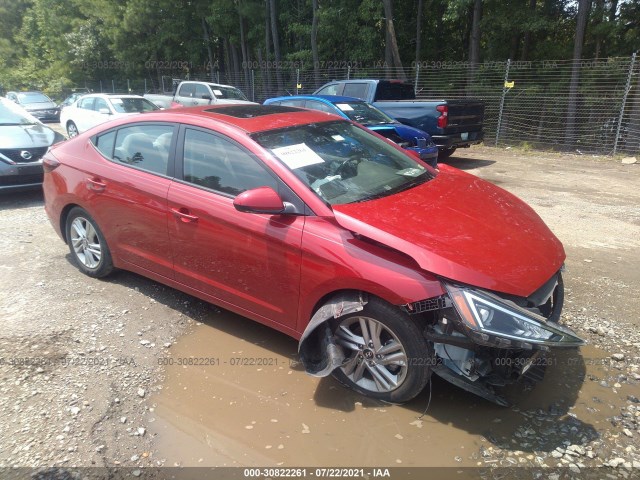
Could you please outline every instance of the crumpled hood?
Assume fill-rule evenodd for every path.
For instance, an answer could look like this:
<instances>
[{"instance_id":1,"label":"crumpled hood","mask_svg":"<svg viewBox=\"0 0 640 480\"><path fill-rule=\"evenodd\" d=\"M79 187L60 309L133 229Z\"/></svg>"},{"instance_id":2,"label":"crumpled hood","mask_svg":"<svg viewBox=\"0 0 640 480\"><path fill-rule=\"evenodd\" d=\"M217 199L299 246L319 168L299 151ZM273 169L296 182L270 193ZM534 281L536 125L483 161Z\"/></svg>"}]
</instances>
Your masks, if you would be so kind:
<instances>
[{"instance_id":1,"label":"crumpled hood","mask_svg":"<svg viewBox=\"0 0 640 480\"><path fill-rule=\"evenodd\" d=\"M422 269L443 277L482 288L525 297L530 295L559 270L565 260L565 253L561 243L532 209L518 198L493 184L443 164L440 174L434 179L422 185L388 197L364 202L333 206L336 220L342 227L398 250L412 257Z\"/></svg>"}]
</instances>

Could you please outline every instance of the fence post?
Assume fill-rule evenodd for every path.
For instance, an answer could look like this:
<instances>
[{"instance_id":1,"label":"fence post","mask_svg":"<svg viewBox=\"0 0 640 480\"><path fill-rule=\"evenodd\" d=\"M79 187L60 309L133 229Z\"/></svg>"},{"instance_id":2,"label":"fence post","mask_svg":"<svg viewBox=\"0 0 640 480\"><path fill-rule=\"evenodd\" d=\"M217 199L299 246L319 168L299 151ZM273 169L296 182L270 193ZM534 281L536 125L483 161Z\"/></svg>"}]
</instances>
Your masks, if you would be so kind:
<instances>
[{"instance_id":1,"label":"fence post","mask_svg":"<svg viewBox=\"0 0 640 480\"><path fill-rule=\"evenodd\" d=\"M618 143L619 141L621 128L623 120L626 101L627 101L628 94L631 88L631 84L633 72L635 64L637 51L632 54L627 81L622 101L617 127L613 151L613 155L616 155Z\"/></svg>"},{"instance_id":2,"label":"fence post","mask_svg":"<svg viewBox=\"0 0 640 480\"><path fill-rule=\"evenodd\" d=\"M255 72L252 68L251 71L251 83L252 97L252 101L256 102L255 101Z\"/></svg>"},{"instance_id":3,"label":"fence post","mask_svg":"<svg viewBox=\"0 0 640 480\"><path fill-rule=\"evenodd\" d=\"M115 93L115 84L113 78L112 81L112 93Z\"/></svg>"},{"instance_id":4,"label":"fence post","mask_svg":"<svg viewBox=\"0 0 640 480\"><path fill-rule=\"evenodd\" d=\"M504 79L503 85L503 89L500 104L497 129L496 132L495 145L497 148L498 144L501 127L503 113L505 98L509 88L506 87L506 83L508 79L510 67L510 59L508 59L507 62Z\"/></svg>"},{"instance_id":5,"label":"fence post","mask_svg":"<svg viewBox=\"0 0 640 480\"><path fill-rule=\"evenodd\" d=\"M347 65L347 80L350 80L350 76L351 66L349 65Z\"/></svg>"},{"instance_id":6,"label":"fence post","mask_svg":"<svg viewBox=\"0 0 640 480\"><path fill-rule=\"evenodd\" d=\"M296 95L300 94L299 93L298 86L300 83L300 72L299 68L296 68Z\"/></svg>"},{"instance_id":7,"label":"fence post","mask_svg":"<svg viewBox=\"0 0 640 480\"><path fill-rule=\"evenodd\" d=\"M414 85L414 95L416 95L417 96L420 68L419 62L416 62L416 73Z\"/></svg>"}]
</instances>

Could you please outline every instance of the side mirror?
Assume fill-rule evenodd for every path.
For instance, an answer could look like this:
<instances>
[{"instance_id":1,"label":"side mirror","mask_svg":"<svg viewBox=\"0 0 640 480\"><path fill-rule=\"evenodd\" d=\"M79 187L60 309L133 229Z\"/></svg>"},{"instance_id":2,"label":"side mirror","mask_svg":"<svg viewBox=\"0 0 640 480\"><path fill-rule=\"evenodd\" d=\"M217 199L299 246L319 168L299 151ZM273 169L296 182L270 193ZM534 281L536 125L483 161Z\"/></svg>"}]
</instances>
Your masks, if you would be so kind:
<instances>
[{"instance_id":1,"label":"side mirror","mask_svg":"<svg viewBox=\"0 0 640 480\"><path fill-rule=\"evenodd\" d=\"M101 108L97 111L101 114L107 115L111 115L111 111L107 108Z\"/></svg>"},{"instance_id":2,"label":"side mirror","mask_svg":"<svg viewBox=\"0 0 640 480\"><path fill-rule=\"evenodd\" d=\"M286 208L284 203L276 191L269 187L264 186L245 191L237 196L234 200L233 204L236 209L241 212L249 213L272 214L272 215L285 213Z\"/></svg>"},{"instance_id":3,"label":"side mirror","mask_svg":"<svg viewBox=\"0 0 640 480\"><path fill-rule=\"evenodd\" d=\"M205 94L201 96L201 98L207 100L211 101L212 100L212 96L208 94Z\"/></svg>"}]
</instances>

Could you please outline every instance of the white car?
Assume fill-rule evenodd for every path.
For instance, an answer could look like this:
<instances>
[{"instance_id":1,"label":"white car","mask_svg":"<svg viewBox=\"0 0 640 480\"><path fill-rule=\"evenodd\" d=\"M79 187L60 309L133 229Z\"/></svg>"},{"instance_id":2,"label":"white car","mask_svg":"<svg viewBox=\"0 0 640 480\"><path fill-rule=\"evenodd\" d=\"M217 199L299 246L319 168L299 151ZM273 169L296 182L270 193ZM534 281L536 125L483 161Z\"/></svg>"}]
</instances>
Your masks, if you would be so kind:
<instances>
[{"instance_id":1,"label":"white car","mask_svg":"<svg viewBox=\"0 0 640 480\"><path fill-rule=\"evenodd\" d=\"M69 106L62 109L60 116L60 123L66 130L69 137L74 137L95 126L110 120L143 112L158 110L160 108L143 97L136 95L112 94L89 94L83 96Z\"/></svg>"}]
</instances>

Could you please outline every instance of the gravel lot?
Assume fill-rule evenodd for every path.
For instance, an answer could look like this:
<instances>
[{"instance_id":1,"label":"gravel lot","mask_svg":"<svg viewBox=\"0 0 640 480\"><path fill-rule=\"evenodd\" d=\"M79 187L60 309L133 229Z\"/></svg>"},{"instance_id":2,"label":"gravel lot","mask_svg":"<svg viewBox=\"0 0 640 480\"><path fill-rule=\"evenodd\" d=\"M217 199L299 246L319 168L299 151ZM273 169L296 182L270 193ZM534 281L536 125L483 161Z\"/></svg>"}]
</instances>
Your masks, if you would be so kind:
<instances>
[{"instance_id":1,"label":"gravel lot","mask_svg":"<svg viewBox=\"0 0 640 480\"><path fill-rule=\"evenodd\" d=\"M568 256L565 278L568 296L563 320L590 342L580 353L561 354L543 383L510 408L502 409L434 380L433 400L423 420L415 420L427 404L428 391L406 407L384 406L366 401L342 389L330 379L319 381L306 376L294 363L280 369L285 376L254 379L255 371L235 370L224 380L230 391L241 385L246 397L259 390L266 398L287 395L290 410L279 413L292 419L265 433L290 440L266 445L265 437L237 437L217 426L207 403L183 397L176 375L183 370L159 365L161 359L207 347L217 337L217 350L244 348L246 353L258 348L286 359L294 359L296 342L176 291L130 273L118 272L104 282L83 276L71 265L68 251L47 221L39 191L0 196L0 405L0 467L220 465L293 465L308 464L416 466L563 466L577 472L586 467L609 466L628 476L640 475L640 295L640 164L624 165L617 159L477 147L457 153L448 163L500 185L531 204L563 242ZM308 442L330 442L334 422L373 422L382 412L389 421L371 434L375 440L394 437L381 451L372 448L358 456L333 451L333 456L305 456ZM257 431L261 421L270 422L269 401L236 405L221 424L239 419L244 436ZM225 458L199 435L165 420L184 408L198 425L237 443L236 451L225 450ZM190 386L200 381L202 390L229 374L229 370L190 376ZM359 442L361 433L345 428L335 442ZM424 443L408 450L400 441L409 438ZM177 450L171 446L178 433L184 441ZM323 426L326 437L314 435ZM439 443L429 454L428 445Z\"/></svg>"}]
</instances>

